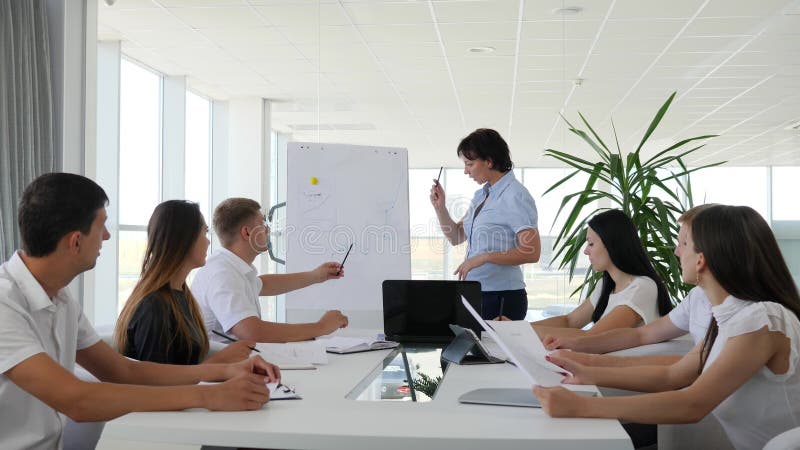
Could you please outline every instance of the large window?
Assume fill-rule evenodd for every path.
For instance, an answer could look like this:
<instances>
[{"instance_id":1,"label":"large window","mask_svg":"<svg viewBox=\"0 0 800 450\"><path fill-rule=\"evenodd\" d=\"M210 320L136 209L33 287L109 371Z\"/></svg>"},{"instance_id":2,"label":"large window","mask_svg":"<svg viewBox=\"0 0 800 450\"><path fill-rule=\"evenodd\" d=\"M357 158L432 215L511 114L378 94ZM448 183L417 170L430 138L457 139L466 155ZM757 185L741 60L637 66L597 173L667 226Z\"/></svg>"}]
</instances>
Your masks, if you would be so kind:
<instances>
[{"instance_id":1,"label":"large window","mask_svg":"<svg viewBox=\"0 0 800 450\"><path fill-rule=\"evenodd\" d=\"M573 171L569 169L540 169L526 168L524 172L523 183L536 201L538 216L538 227L542 243L542 249L539 263L525 265L523 269L528 294L530 318L539 318L542 310L552 315L551 311L562 311L581 302L580 295L571 296L572 292L582 283L584 275L589 266L588 260L582 253L579 258L574 278L570 280L567 271L558 269L558 261L553 261L555 240L564 227L566 217L574 202L570 202L559 215L558 212L564 196L583 190L588 178L585 174L578 174L549 193L544 193L554 184ZM588 214L598 208L595 202L584 209Z\"/></svg>"},{"instance_id":2,"label":"large window","mask_svg":"<svg viewBox=\"0 0 800 450\"><path fill-rule=\"evenodd\" d=\"M772 170L772 219L778 221L800 221L800 203L798 203L797 193L800 192L800 167L774 167Z\"/></svg>"},{"instance_id":3,"label":"large window","mask_svg":"<svg viewBox=\"0 0 800 450\"><path fill-rule=\"evenodd\" d=\"M539 229L542 236L543 252L539 263L524 265L525 280L528 287L529 309L528 319L541 318L543 310L559 310L576 304L581 300L577 297L569 298L570 294L581 281L581 273L571 283L564 271L551 266L553 240L563 225L562 218L550 229L563 196L582 188L586 178L577 177L546 196L541 196L545 190L569 172L564 169L516 169L515 175L529 190L534 197L539 213ZM451 246L443 236L438 221L429 200L429 193L432 181L438 175L438 169L410 169L409 174L409 187L412 279L455 279L453 272L465 258L466 244ZM475 192L481 187L466 176L461 169L445 169L440 181L446 192L446 205L451 216L456 222L464 218ZM580 271L585 271L589 263L582 257L578 266Z\"/></svg>"},{"instance_id":4,"label":"large window","mask_svg":"<svg viewBox=\"0 0 800 450\"><path fill-rule=\"evenodd\" d=\"M724 166L703 169L690 175L691 179L693 198L694 204L715 203L750 206L760 213L766 220L770 221L768 192L769 188L767 167L730 167Z\"/></svg>"},{"instance_id":5,"label":"large window","mask_svg":"<svg viewBox=\"0 0 800 450\"><path fill-rule=\"evenodd\" d=\"M119 227L118 268L118 308L121 309L131 292L139 276L146 243L146 225L153 210L160 200L161 122L161 77L145 68L123 58L121 63L120 84Z\"/></svg>"}]
</instances>

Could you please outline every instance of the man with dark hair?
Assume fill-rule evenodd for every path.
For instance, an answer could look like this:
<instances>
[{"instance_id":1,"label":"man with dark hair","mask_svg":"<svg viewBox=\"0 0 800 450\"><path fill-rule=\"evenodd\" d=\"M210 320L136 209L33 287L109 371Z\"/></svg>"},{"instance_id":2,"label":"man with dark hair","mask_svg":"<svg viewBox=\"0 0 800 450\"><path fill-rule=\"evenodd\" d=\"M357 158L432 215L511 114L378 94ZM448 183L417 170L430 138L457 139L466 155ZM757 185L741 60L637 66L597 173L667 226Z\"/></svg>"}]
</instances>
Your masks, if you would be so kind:
<instances>
[{"instance_id":1,"label":"man with dark hair","mask_svg":"<svg viewBox=\"0 0 800 450\"><path fill-rule=\"evenodd\" d=\"M262 320L258 296L277 295L329 280L341 278L344 273L338 262L327 262L310 271L285 274L267 274L259 275L252 263L259 254L267 251L269 230L259 203L254 200L245 198L229 198L219 204L215 209L213 216L214 229L222 244L222 248L215 250L195 276L191 289L199 304L204 317L206 327L209 332L230 333L240 339L259 342L285 342L302 341L329 334L348 325L348 319L338 310L327 311L316 323L278 323ZM219 336L211 334L210 339L223 342Z\"/></svg>"},{"instance_id":2,"label":"man with dark hair","mask_svg":"<svg viewBox=\"0 0 800 450\"><path fill-rule=\"evenodd\" d=\"M257 356L233 365L215 364L192 366L172 366L128 360L102 342L82 312L80 305L65 288L76 276L94 266L102 245L110 236L105 226L107 197L102 188L87 178L75 174L51 173L37 178L24 191L18 215L23 249L0 267L0 398L4 413L0 422L0 448L61 448L65 415L76 421L104 421L135 411L177 410L194 407L222 410L258 409L270 398L265 383L277 380L280 374L277 368ZM100 383L83 382L72 374L76 362L98 378ZM194 386L201 381L225 382L216 385ZM134 386L138 384L172 387Z\"/></svg>"}]
</instances>

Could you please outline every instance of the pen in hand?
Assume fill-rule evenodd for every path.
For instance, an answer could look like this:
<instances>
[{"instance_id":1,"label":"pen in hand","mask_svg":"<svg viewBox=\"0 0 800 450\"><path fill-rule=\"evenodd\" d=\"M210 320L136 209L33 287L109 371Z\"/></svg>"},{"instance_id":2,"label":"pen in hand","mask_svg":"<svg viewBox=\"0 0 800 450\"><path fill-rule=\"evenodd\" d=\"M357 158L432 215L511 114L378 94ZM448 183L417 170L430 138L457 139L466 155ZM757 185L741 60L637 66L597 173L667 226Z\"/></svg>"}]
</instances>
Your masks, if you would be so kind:
<instances>
[{"instance_id":1,"label":"pen in hand","mask_svg":"<svg viewBox=\"0 0 800 450\"><path fill-rule=\"evenodd\" d=\"M337 276L341 274L341 271L346 260L353 246L353 244L351 243L348 249L338 270L336 274Z\"/></svg>"},{"instance_id":2,"label":"pen in hand","mask_svg":"<svg viewBox=\"0 0 800 450\"><path fill-rule=\"evenodd\" d=\"M435 183L438 187L440 183L439 182L443 170L443 166L440 166L440 170L436 179L435 182Z\"/></svg>"},{"instance_id":3,"label":"pen in hand","mask_svg":"<svg viewBox=\"0 0 800 450\"><path fill-rule=\"evenodd\" d=\"M504 298L502 295L500 298L500 306L499 310L498 317L502 318L503 314L504 304Z\"/></svg>"},{"instance_id":4,"label":"pen in hand","mask_svg":"<svg viewBox=\"0 0 800 450\"><path fill-rule=\"evenodd\" d=\"M219 336L232 342L238 342L238 340L234 338L223 333L221 333L215 330L211 330L211 332ZM261 352L257 348L248 346L251 350L259 353Z\"/></svg>"}]
</instances>

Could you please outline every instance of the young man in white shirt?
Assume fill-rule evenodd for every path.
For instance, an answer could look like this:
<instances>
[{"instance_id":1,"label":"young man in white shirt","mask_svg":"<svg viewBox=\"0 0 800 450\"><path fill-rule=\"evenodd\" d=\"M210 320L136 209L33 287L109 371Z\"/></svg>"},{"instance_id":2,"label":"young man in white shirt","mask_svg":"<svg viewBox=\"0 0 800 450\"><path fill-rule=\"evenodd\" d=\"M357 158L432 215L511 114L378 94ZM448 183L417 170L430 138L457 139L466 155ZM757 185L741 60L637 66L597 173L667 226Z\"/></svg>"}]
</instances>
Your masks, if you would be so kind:
<instances>
[{"instance_id":1,"label":"young man in white shirt","mask_svg":"<svg viewBox=\"0 0 800 450\"><path fill-rule=\"evenodd\" d=\"M682 355L617 356L600 354L674 339L689 333L696 345L704 339L711 320L711 303L702 288L694 287L680 303L668 314L651 323L635 328L621 328L590 336L570 337L555 337L545 336L543 342L548 350L563 349L574 350L568 353L561 351L555 352L556 357L565 357L589 366L611 366L670 365L681 359ZM679 217L678 221L681 225L679 232L679 241L684 237L697 213L715 204L705 204L691 208ZM679 247L676 247L676 255L680 256L678 252Z\"/></svg>"},{"instance_id":2,"label":"young man in white shirt","mask_svg":"<svg viewBox=\"0 0 800 450\"><path fill-rule=\"evenodd\" d=\"M295 324L269 322L261 319L259 296L277 295L329 280L341 278L345 272L337 262L326 262L312 271L287 274L271 274L259 275L252 263L257 256L267 250L269 229L259 203L253 200L244 198L229 198L214 208L213 227L223 247L215 250L195 276L191 290L200 305L210 338L222 342L226 340L212 332L232 335L240 339L262 342L290 342L306 340L331 333L348 325L347 317L337 310L327 311L318 322Z\"/></svg>"},{"instance_id":3,"label":"young man in white shirt","mask_svg":"<svg viewBox=\"0 0 800 450\"><path fill-rule=\"evenodd\" d=\"M107 195L97 184L82 176L63 173L50 173L37 178L25 189L19 208L19 224L23 250L16 253L0 269L0 403L2 410L0 425L0 448L61 448L65 415L76 421L106 421L133 411L178 410L195 407L217 410L238 410L259 409L270 398L265 383L277 380L280 374L277 368L256 357L234 364L174 366L128 360L101 341L82 312L80 304L70 294L66 287L77 275L94 267L103 242L110 236L105 226ZM101 383L83 382L72 374L76 362L100 379ZM220 384L198 386L199 381L225 381Z\"/></svg>"}]
</instances>

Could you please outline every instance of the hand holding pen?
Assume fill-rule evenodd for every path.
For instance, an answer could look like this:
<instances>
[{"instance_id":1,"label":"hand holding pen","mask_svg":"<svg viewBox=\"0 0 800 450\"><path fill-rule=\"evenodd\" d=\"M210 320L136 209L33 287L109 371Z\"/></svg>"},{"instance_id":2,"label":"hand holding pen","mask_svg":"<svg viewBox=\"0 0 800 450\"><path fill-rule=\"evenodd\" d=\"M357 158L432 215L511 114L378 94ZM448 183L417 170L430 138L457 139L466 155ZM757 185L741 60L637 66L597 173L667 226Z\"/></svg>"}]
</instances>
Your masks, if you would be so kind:
<instances>
[{"instance_id":1,"label":"hand holding pen","mask_svg":"<svg viewBox=\"0 0 800 450\"><path fill-rule=\"evenodd\" d=\"M225 339L233 343L235 343L240 342L235 338L223 333L219 332L215 330L211 330L212 333ZM260 350L253 346L248 346L249 349L258 353L260 353Z\"/></svg>"},{"instance_id":2,"label":"hand holding pen","mask_svg":"<svg viewBox=\"0 0 800 450\"><path fill-rule=\"evenodd\" d=\"M433 180L434 184L431 188L430 195L430 200L435 209L439 210L444 207L445 203L445 193L440 183L440 178L444 167L440 167L439 173L436 179Z\"/></svg>"}]
</instances>

